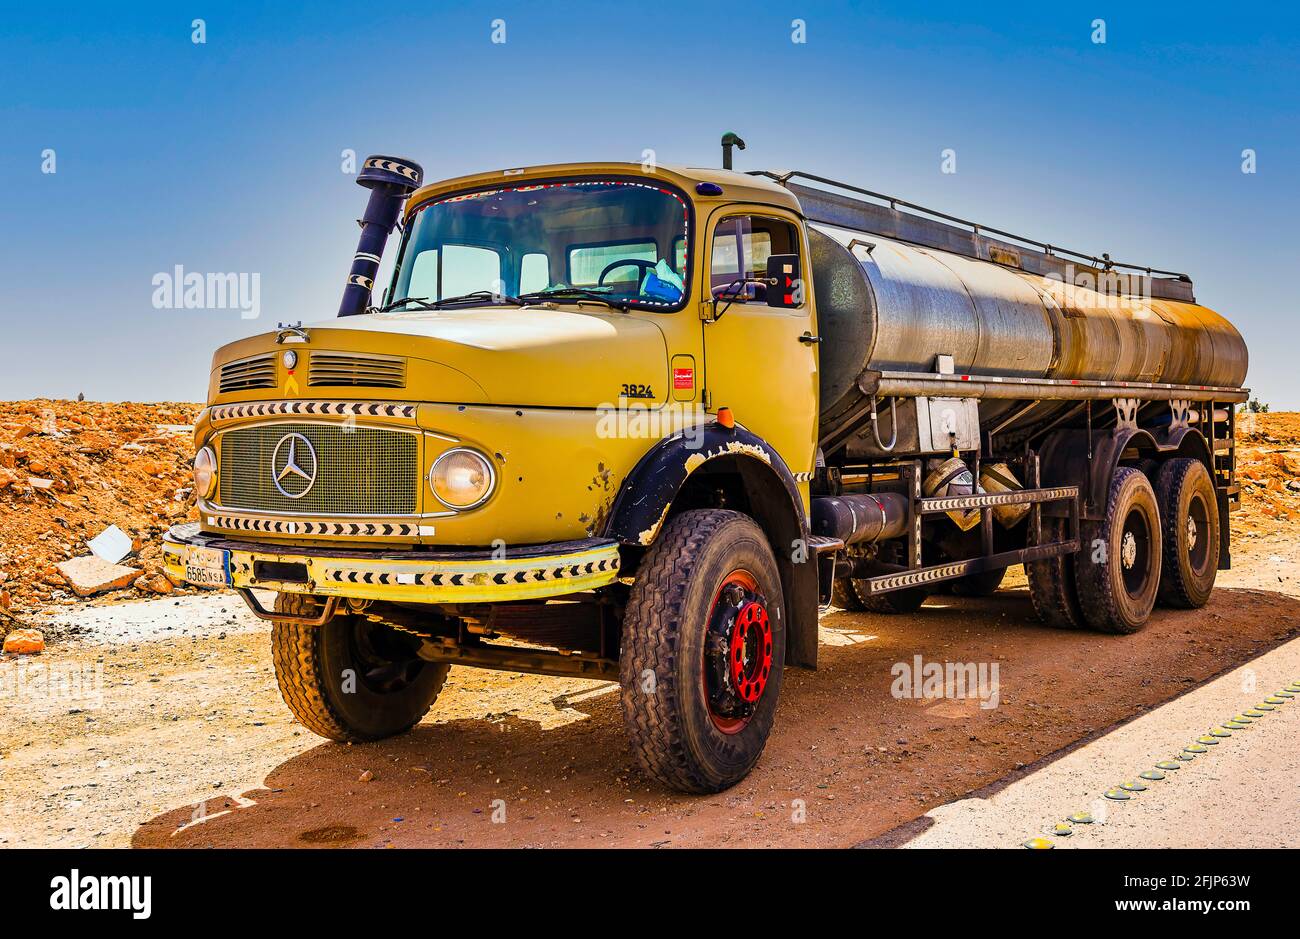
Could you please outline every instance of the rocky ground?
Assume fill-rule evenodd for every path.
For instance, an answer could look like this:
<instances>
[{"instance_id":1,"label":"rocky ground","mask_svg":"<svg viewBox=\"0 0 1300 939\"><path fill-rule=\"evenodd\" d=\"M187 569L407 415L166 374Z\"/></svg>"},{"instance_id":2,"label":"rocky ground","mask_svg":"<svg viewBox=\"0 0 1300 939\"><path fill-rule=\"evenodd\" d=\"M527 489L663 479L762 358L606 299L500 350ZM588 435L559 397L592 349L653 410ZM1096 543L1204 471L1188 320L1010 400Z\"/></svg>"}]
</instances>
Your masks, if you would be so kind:
<instances>
[{"instance_id":1,"label":"rocky ground","mask_svg":"<svg viewBox=\"0 0 1300 939\"><path fill-rule=\"evenodd\" d=\"M456 669L430 715L412 733L381 743L345 747L319 740L292 719L275 689L266 628L229 593L157 596L133 586L83 601L50 577L51 564L85 553L84 542L111 522L144 544L126 563L150 573L150 538L188 512L188 441L183 428L192 406L54 404L56 433L25 431L48 403L0 405L0 449L11 481L0 492L5 582L12 610L43 630L49 644L43 656L0 656L0 846L409 845L846 846L886 836L941 806L1011 780L1294 639L1300 632L1300 548L1294 535L1300 496L1300 414L1261 415L1241 428L1243 511L1234 515L1234 564L1205 610L1158 612L1144 631L1129 637L1056 632L1035 623L1021 575L986 601L937 596L912 617L883 617L832 611L823 617L820 670L787 670L778 721L768 749L751 777L728 793L700 799L667 793L639 775L623 737L615 685ZM892 666L918 655L925 660L998 663L1001 689L996 709L971 700L924 700L891 695Z\"/></svg>"},{"instance_id":2,"label":"rocky ground","mask_svg":"<svg viewBox=\"0 0 1300 939\"><path fill-rule=\"evenodd\" d=\"M179 403L143 404L38 400L0 403L0 592L0 607L18 615L48 606L83 603L54 565L90 553L85 543L113 524L134 541L135 551L125 562L140 573L122 590L114 591L113 599L172 592L172 586L162 577L158 536L172 524L193 517L191 476L192 458L192 423L200 405ZM6 620L0 616L0 632Z\"/></svg>"}]
</instances>

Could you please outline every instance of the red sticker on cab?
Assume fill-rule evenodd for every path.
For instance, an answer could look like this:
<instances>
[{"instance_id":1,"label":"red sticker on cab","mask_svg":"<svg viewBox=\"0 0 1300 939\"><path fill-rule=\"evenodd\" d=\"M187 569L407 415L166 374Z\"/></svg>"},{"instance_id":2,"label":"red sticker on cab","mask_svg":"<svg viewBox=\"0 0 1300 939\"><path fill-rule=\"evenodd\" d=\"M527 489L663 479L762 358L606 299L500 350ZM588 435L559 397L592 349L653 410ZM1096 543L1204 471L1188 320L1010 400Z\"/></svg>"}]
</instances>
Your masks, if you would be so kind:
<instances>
[{"instance_id":1,"label":"red sticker on cab","mask_svg":"<svg viewBox=\"0 0 1300 939\"><path fill-rule=\"evenodd\" d=\"M673 386L675 390L688 390L693 389L694 385L693 376L694 368L673 368Z\"/></svg>"}]
</instances>

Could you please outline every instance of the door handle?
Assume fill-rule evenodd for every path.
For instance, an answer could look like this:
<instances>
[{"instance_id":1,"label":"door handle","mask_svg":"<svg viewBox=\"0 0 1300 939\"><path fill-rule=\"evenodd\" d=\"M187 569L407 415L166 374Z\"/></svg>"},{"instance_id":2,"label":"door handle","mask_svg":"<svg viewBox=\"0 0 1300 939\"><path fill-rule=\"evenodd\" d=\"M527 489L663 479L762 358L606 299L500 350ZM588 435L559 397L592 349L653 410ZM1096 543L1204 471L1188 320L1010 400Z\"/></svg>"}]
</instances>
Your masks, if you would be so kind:
<instances>
[{"instance_id":1,"label":"door handle","mask_svg":"<svg viewBox=\"0 0 1300 939\"><path fill-rule=\"evenodd\" d=\"M823 341L822 337L813 335L809 332L806 332L797 338L802 343L810 345L819 344Z\"/></svg>"}]
</instances>

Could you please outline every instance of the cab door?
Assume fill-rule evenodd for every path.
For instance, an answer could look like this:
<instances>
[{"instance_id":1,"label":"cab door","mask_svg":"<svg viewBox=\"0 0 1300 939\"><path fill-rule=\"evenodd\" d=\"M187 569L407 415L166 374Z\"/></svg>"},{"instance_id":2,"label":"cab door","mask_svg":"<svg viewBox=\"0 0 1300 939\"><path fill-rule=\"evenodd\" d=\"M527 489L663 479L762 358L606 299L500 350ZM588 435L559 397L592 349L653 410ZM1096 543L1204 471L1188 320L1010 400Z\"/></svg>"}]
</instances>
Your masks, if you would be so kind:
<instances>
[{"instance_id":1,"label":"cab door","mask_svg":"<svg viewBox=\"0 0 1300 939\"><path fill-rule=\"evenodd\" d=\"M768 207L732 206L719 209L709 220L704 261L703 329L705 354L705 386L709 410L730 407L737 422L773 446L795 474L811 473L815 459L818 411L817 343L811 285L807 271L807 250L801 227L793 216ZM768 258L773 255L797 255L799 260L794 289L765 283ZM794 306L769 306L767 291L781 289L781 301Z\"/></svg>"}]
</instances>

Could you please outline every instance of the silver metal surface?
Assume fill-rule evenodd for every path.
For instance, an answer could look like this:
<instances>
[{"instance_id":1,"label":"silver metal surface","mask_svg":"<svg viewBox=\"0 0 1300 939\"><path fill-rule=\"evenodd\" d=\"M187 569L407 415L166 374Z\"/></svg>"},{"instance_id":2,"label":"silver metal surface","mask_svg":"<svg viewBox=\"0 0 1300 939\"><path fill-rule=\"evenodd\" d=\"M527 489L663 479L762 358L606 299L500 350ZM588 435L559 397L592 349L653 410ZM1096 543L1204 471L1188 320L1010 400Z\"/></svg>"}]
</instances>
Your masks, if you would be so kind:
<instances>
[{"instance_id":1,"label":"silver metal surface","mask_svg":"<svg viewBox=\"0 0 1300 939\"><path fill-rule=\"evenodd\" d=\"M1159 272L1130 273L1084 264L1076 267L1051 254L1051 263L1029 264L1025 251L1003 250L979 233L944 226L942 235L911 230L917 219L885 207L855 208L856 200L791 185L800 199L816 203L812 218L834 217L838 224L813 221L808 227L820 332L828 337L820 352L823 427L841 427L873 395L949 394L979 398L1050 398L1062 400L1126 396L1144 399L1240 400L1248 362L1246 346L1237 330L1220 315L1194 303L1186 276L1158 277ZM933 384L936 358L952 355L955 374L939 376L942 384ZM981 407L985 423L1003 421L1008 411ZM925 389L889 377L899 375L927 376Z\"/></svg>"}]
</instances>

